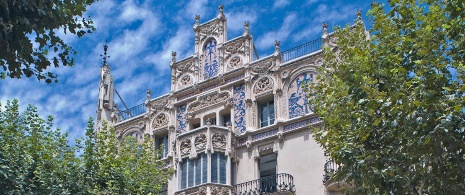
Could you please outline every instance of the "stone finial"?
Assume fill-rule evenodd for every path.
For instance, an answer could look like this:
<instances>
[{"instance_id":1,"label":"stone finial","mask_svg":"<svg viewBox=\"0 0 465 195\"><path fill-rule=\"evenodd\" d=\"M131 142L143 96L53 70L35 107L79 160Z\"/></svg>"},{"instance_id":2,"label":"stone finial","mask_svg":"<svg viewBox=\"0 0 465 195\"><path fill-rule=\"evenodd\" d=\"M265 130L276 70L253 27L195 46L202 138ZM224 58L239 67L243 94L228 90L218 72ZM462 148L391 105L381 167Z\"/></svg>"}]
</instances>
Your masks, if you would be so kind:
<instances>
[{"instance_id":1,"label":"stone finial","mask_svg":"<svg viewBox=\"0 0 465 195\"><path fill-rule=\"evenodd\" d=\"M174 51L173 50L171 54L172 56L172 62L176 62L176 57L177 53Z\"/></svg>"},{"instance_id":2,"label":"stone finial","mask_svg":"<svg viewBox=\"0 0 465 195\"><path fill-rule=\"evenodd\" d=\"M102 55L103 54L99 55L103 58L103 66L108 66L107 61L108 57L109 58L111 57L107 55L108 45L107 46L107 41L105 41L105 45L103 46L104 50L104 54Z\"/></svg>"},{"instance_id":3,"label":"stone finial","mask_svg":"<svg viewBox=\"0 0 465 195\"><path fill-rule=\"evenodd\" d=\"M276 56L280 56L280 41L276 40L275 39L275 43L274 46L275 44L275 48L274 55Z\"/></svg>"},{"instance_id":4,"label":"stone finial","mask_svg":"<svg viewBox=\"0 0 465 195\"><path fill-rule=\"evenodd\" d=\"M225 19L224 10L224 6L223 5L219 5L218 7L219 11L217 18L220 19Z\"/></svg>"},{"instance_id":5,"label":"stone finial","mask_svg":"<svg viewBox=\"0 0 465 195\"><path fill-rule=\"evenodd\" d=\"M275 47L275 50L279 50L280 48L280 41L276 40L275 41L275 45L274 43Z\"/></svg>"},{"instance_id":6,"label":"stone finial","mask_svg":"<svg viewBox=\"0 0 465 195\"><path fill-rule=\"evenodd\" d=\"M362 11L361 10L357 10L356 14L357 18L357 19L361 19Z\"/></svg>"},{"instance_id":7,"label":"stone finial","mask_svg":"<svg viewBox=\"0 0 465 195\"><path fill-rule=\"evenodd\" d=\"M195 18L195 24L199 24L200 22L200 15L196 15Z\"/></svg>"},{"instance_id":8,"label":"stone finial","mask_svg":"<svg viewBox=\"0 0 465 195\"><path fill-rule=\"evenodd\" d=\"M325 21L322 25L323 30L323 34L328 34L328 28L327 30L328 26L328 25Z\"/></svg>"},{"instance_id":9,"label":"stone finial","mask_svg":"<svg viewBox=\"0 0 465 195\"><path fill-rule=\"evenodd\" d=\"M224 5L220 5L218 6L219 12L219 14L223 14L224 10Z\"/></svg>"},{"instance_id":10,"label":"stone finial","mask_svg":"<svg viewBox=\"0 0 465 195\"><path fill-rule=\"evenodd\" d=\"M250 22L246 21L244 23L244 31L243 35L245 36L249 35L249 23Z\"/></svg>"},{"instance_id":11,"label":"stone finial","mask_svg":"<svg viewBox=\"0 0 465 195\"><path fill-rule=\"evenodd\" d=\"M149 100L151 99L151 90L150 89L146 89L146 99Z\"/></svg>"}]
</instances>

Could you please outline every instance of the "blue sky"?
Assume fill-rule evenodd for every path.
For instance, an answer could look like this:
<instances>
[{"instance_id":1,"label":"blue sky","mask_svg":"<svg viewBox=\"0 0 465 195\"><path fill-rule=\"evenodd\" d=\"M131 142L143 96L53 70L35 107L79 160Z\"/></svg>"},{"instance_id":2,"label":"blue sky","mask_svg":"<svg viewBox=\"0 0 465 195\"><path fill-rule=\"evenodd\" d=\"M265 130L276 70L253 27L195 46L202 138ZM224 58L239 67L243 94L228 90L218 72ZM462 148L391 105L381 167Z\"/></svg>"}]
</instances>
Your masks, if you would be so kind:
<instances>
[{"instance_id":1,"label":"blue sky","mask_svg":"<svg viewBox=\"0 0 465 195\"><path fill-rule=\"evenodd\" d=\"M178 60L193 54L193 27L195 14L201 15L200 23L206 22L218 14L218 5L223 4L228 26L228 39L235 38L243 32L244 21L250 21L250 28L259 56L265 56L273 53L275 40L280 40L282 51L321 37L322 30L321 24L326 21L330 27L337 25L342 26L355 20L357 10L362 10L364 18L372 0L310 0L294 1L288 0L244 1L170 0L163 1L149 0L130 0L126 1L112 0L100 0L89 7L86 16L90 16L95 23L96 31L81 38L58 31L62 38L78 52L75 58L75 67L62 67L50 70L58 75L59 84L47 84L43 81L38 82L36 78L15 80L9 79L0 81L0 102L4 105L6 100L19 99L22 110L29 104L36 106L43 117L50 115L55 116L54 125L69 133L70 142L84 135L86 124L89 117L95 117L99 80L99 68L102 62L103 46L108 39L109 62L115 82L115 87L130 108L145 101L146 89L152 89L152 97L160 96L169 92L170 76L169 62L171 58L171 51L176 51ZM120 108L124 108L117 98Z\"/></svg>"}]
</instances>

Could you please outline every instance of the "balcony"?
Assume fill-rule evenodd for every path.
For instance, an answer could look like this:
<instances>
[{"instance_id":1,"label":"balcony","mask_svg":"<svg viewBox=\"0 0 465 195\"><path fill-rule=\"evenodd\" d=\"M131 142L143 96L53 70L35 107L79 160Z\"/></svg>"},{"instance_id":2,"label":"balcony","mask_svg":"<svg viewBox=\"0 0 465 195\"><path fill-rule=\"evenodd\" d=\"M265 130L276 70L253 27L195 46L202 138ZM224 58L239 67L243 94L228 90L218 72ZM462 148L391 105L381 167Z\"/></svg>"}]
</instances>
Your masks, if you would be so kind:
<instances>
[{"instance_id":1,"label":"balcony","mask_svg":"<svg viewBox=\"0 0 465 195\"><path fill-rule=\"evenodd\" d=\"M242 183L235 185L234 189L234 194L237 195L266 194L287 195L295 194L295 186L293 180L293 176L289 174L284 173L280 173L275 175L269 176L254 180Z\"/></svg>"},{"instance_id":2,"label":"balcony","mask_svg":"<svg viewBox=\"0 0 465 195\"><path fill-rule=\"evenodd\" d=\"M323 183L328 191L331 192L337 192L342 190L343 189L350 189L352 186L352 184L344 181L336 181L334 177L340 166L341 165L336 164L333 160L327 160L327 161L324 166L324 170Z\"/></svg>"}]
</instances>

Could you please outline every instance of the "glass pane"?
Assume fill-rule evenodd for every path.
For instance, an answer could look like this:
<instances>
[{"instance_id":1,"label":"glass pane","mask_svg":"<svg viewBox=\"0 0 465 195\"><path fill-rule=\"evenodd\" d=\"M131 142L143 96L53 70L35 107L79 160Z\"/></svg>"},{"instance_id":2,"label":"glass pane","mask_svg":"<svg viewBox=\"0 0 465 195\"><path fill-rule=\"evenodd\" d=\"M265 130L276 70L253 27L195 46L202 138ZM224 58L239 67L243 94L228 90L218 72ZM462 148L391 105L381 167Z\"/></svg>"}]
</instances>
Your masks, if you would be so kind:
<instances>
[{"instance_id":1,"label":"glass pane","mask_svg":"<svg viewBox=\"0 0 465 195\"><path fill-rule=\"evenodd\" d=\"M218 183L218 153L214 153L212 154L211 167L211 182L214 183Z\"/></svg>"},{"instance_id":2,"label":"glass pane","mask_svg":"<svg viewBox=\"0 0 465 195\"><path fill-rule=\"evenodd\" d=\"M274 105L274 101L271 101L269 104L269 122L270 120L269 125L274 124L275 116Z\"/></svg>"},{"instance_id":3,"label":"glass pane","mask_svg":"<svg viewBox=\"0 0 465 195\"><path fill-rule=\"evenodd\" d=\"M192 187L194 184L194 161L192 160L187 161L189 162L188 167L188 187Z\"/></svg>"},{"instance_id":4,"label":"glass pane","mask_svg":"<svg viewBox=\"0 0 465 195\"><path fill-rule=\"evenodd\" d=\"M206 183L207 181L207 156L206 154L202 154L202 183Z\"/></svg>"},{"instance_id":5,"label":"glass pane","mask_svg":"<svg viewBox=\"0 0 465 195\"><path fill-rule=\"evenodd\" d=\"M226 184L226 166L227 158L224 154L220 154L220 183L222 184Z\"/></svg>"},{"instance_id":6,"label":"glass pane","mask_svg":"<svg viewBox=\"0 0 465 195\"><path fill-rule=\"evenodd\" d=\"M163 158L167 157L168 151L168 136L165 136L164 139L164 143L163 141L164 147L164 149Z\"/></svg>"},{"instance_id":7,"label":"glass pane","mask_svg":"<svg viewBox=\"0 0 465 195\"><path fill-rule=\"evenodd\" d=\"M261 104L259 108L260 116L261 127L269 126L268 125L268 111L267 104Z\"/></svg>"},{"instance_id":8,"label":"glass pane","mask_svg":"<svg viewBox=\"0 0 465 195\"><path fill-rule=\"evenodd\" d=\"M181 165L182 169L181 170L181 189L182 189L186 188L187 172L187 162L183 162Z\"/></svg>"},{"instance_id":9,"label":"glass pane","mask_svg":"<svg viewBox=\"0 0 465 195\"><path fill-rule=\"evenodd\" d=\"M201 160L202 160L199 155L199 158L196 159L195 172L195 185L197 185L201 184Z\"/></svg>"}]
</instances>

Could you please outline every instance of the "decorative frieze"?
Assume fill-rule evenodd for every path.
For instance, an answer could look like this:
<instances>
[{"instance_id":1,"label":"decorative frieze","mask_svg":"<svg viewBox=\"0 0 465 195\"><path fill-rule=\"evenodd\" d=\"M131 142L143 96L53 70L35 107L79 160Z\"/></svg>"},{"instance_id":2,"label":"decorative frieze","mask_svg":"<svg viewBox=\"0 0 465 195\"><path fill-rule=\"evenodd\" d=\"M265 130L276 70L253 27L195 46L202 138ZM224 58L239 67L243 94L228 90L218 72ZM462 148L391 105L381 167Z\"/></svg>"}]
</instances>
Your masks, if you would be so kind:
<instances>
[{"instance_id":1,"label":"decorative frieze","mask_svg":"<svg viewBox=\"0 0 465 195\"><path fill-rule=\"evenodd\" d=\"M307 126L317 124L321 122L319 118L317 117L312 118L307 120L297 122L287 125L284 126L284 132L292 131L293 130L303 127L309 127Z\"/></svg>"},{"instance_id":2,"label":"decorative frieze","mask_svg":"<svg viewBox=\"0 0 465 195\"><path fill-rule=\"evenodd\" d=\"M252 136L252 140L253 142L258 141L274 136L278 134L278 129L273 129L271 130L257 134L256 134Z\"/></svg>"},{"instance_id":3,"label":"decorative frieze","mask_svg":"<svg viewBox=\"0 0 465 195\"><path fill-rule=\"evenodd\" d=\"M248 139L247 137L243 138L242 138L238 140L238 147L241 146L242 146L246 145L246 143Z\"/></svg>"}]
</instances>

